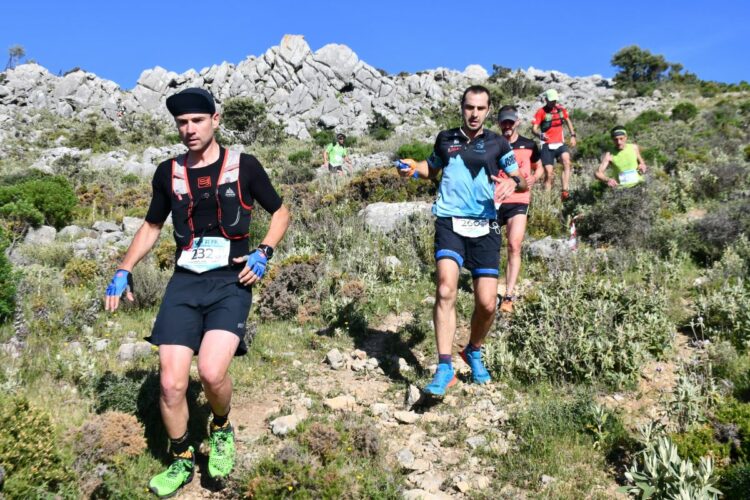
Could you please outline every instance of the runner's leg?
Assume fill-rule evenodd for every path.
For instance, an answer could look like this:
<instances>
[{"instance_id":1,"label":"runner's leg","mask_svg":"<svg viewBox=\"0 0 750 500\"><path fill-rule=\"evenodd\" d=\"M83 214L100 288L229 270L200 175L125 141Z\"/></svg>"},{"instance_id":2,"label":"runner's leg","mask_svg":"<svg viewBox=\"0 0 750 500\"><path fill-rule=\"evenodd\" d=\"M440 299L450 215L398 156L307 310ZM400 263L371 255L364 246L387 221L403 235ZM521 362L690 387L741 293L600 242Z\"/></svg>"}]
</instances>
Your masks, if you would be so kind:
<instances>
[{"instance_id":1,"label":"runner's leg","mask_svg":"<svg viewBox=\"0 0 750 500\"><path fill-rule=\"evenodd\" d=\"M545 176L545 180L544 185L545 191L549 191L552 189L554 180L554 165L544 165Z\"/></svg>"},{"instance_id":2,"label":"runner's leg","mask_svg":"<svg viewBox=\"0 0 750 500\"><path fill-rule=\"evenodd\" d=\"M234 333L222 330L209 330L203 337L198 357L198 371L205 393L214 415L224 416L230 411L232 391L232 382L228 372L229 367L240 341L239 337Z\"/></svg>"},{"instance_id":3,"label":"runner's leg","mask_svg":"<svg viewBox=\"0 0 750 500\"><path fill-rule=\"evenodd\" d=\"M193 350L189 347L178 345L160 345L159 350L160 372L160 398L159 403L163 421L168 435L172 439L178 439L186 434L187 429L188 415L188 405L185 397L189 381L189 373L193 355Z\"/></svg>"},{"instance_id":4,"label":"runner's leg","mask_svg":"<svg viewBox=\"0 0 750 500\"><path fill-rule=\"evenodd\" d=\"M458 264L452 259L444 258L437 261L437 279L436 300L433 313L438 354L450 355L452 351L452 344L456 327L456 313L455 309L459 272Z\"/></svg>"},{"instance_id":5,"label":"runner's leg","mask_svg":"<svg viewBox=\"0 0 750 500\"><path fill-rule=\"evenodd\" d=\"M508 219L506 228L508 244L507 246L508 258L506 269L506 295L510 296L514 295L515 287L521 266L521 249L527 222L527 214L519 214Z\"/></svg>"},{"instance_id":6,"label":"runner's leg","mask_svg":"<svg viewBox=\"0 0 750 500\"><path fill-rule=\"evenodd\" d=\"M496 277L492 277L482 276L473 280L475 306L471 320L471 330L470 343L476 346L482 345L483 341L489 330L494 320L496 308L497 286L498 281Z\"/></svg>"},{"instance_id":7,"label":"runner's leg","mask_svg":"<svg viewBox=\"0 0 750 500\"><path fill-rule=\"evenodd\" d=\"M566 151L561 154L561 159L563 164L562 185L562 191L569 191L569 185L571 174L571 160L570 153Z\"/></svg>"}]
</instances>

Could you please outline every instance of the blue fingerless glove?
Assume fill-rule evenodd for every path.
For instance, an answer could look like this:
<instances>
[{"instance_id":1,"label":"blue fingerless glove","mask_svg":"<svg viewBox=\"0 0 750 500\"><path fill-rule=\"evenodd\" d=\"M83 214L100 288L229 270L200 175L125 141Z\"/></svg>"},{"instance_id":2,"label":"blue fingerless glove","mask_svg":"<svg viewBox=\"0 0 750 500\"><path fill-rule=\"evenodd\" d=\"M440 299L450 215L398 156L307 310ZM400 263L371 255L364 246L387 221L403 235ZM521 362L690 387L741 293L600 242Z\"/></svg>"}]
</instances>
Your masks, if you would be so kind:
<instances>
[{"instance_id":1,"label":"blue fingerless glove","mask_svg":"<svg viewBox=\"0 0 750 500\"><path fill-rule=\"evenodd\" d=\"M262 278L265 272L268 260L268 259L264 252L257 248L255 251L248 255L247 264L246 264L259 279Z\"/></svg>"},{"instance_id":2,"label":"blue fingerless glove","mask_svg":"<svg viewBox=\"0 0 750 500\"><path fill-rule=\"evenodd\" d=\"M118 269L107 288L106 293L107 296L121 296L126 292L130 290L131 294L134 290L132 273L122 269Z\"/></svg>"}]
</instances>

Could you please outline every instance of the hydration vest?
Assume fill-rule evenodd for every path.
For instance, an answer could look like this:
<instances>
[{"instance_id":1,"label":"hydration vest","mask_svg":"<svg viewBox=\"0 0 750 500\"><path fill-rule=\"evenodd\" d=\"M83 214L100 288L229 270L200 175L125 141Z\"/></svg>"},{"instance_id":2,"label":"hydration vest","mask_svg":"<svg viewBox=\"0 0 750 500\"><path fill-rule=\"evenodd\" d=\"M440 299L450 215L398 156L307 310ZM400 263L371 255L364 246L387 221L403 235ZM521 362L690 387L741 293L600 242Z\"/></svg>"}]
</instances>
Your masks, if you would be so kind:
<instances>
[{"instance_id":1,"label":"hydration vest","mask_svg":"<svg viewBox=\"0 0 750 500\"><path fill-rule=\"evenodd\" d=\"M557 117L555 118L551 112L545 113L545 117L540 126L541 131L544 132L548 131L551 127L562 126L564 121L563 112L563 107L556 103L554 110L552 111L557 111Z\"/></svg>"},{"instance_id":2,"label":"hydration vest","mask_svg":"<svg viewBox=\"0 0 750 500\"><path fill-rule=\"evenodd\" d=\"M240 152L225 149L224 159L220 171L214 196L216 197L219 228L224 237L231 240L239 240L248 238L252 206L245 204L242 199L239 177ZM192 195L188 178L186 165L187 155L183 154L172 160L171 190L172 213L174 236L178 246L186 250L192 247L194 237L193 210L199 201L195 201ZM208 198L210 194L205 192L204 197Z\"/></svg>"}]
</instances>

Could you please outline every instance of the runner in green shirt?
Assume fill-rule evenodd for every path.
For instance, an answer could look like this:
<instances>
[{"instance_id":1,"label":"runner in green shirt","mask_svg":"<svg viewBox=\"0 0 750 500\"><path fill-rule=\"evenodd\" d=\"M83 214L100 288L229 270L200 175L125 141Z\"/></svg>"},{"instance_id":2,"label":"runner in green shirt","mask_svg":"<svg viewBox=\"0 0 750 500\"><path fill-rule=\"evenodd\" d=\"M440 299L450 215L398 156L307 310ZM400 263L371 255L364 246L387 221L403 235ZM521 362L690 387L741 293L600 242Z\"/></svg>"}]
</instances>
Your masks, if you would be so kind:
<instances>
[{"instance_id":1,"label":"runner in green shirt","mask_svg":"<svg viewBox=\"0 0 750 500\"><path fill-rule=\"evenodd\" d=\"M622 187L631 187L639 184L644 181L642 174L646 172L647 167L636 144L627 142L627 133L624 127L618 125L612 129L611 134L615 147L613 151L608 151L604 153L600 164L595 174L596 178L605 183L611 188ZM611 164L615 170L615 177L607 177L606 170Z\"/></svg>"},{"instance_id":2,"label":"runner in green shirt","mask_svg":"<svg viewBox=\"0 0 750 500\"><path fill-rule=\"evenodd\" d=\"M336 137L336 143L331 143L327 145L323 153L325 167L326 165L331 173L336 173L343 174L343 165L345 161L351 174L353 171L351 160L348 155L348 151L346 147L344 147L345 135L339 132Z\"/></svg>"}]
</instances>

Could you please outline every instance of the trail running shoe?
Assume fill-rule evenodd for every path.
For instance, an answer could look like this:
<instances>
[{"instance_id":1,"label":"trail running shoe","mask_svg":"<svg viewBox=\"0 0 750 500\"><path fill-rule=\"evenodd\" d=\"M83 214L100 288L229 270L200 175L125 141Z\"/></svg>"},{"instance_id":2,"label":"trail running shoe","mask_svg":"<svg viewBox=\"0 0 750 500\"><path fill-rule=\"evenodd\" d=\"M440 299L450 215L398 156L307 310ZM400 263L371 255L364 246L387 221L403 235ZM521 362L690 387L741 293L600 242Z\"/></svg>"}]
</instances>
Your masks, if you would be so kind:
<instances>
[{"instance_id":1,"label":"trail running shoe","mask_svg":"<svg viewBox=\"0 0 750 500\"><path fill-rule=\"evenodd\" d=\"M172 464L163 472L153 477L149 483L149 490L161 498L168 498L173 496L183 487L192 481L194 472L195 460L194 447L190 447L191 458L176 458Z\"/></svg>"},{"instance_id":2,"label":"trail running shoe","mask_svg":"<svg viewBox=\"0 0 750 500\"><path fill-rule=\"evenodd\" d=\"M500 311L503 313L513 313L513 303L516 297L507 295L502 298L500 305Z\"/></svg>"},{"instance_id":3,"label":"trail running shoe","mask_svg":"<svg viewBox=\"0 0 750 500\"><path fill-rule=\"evenodd\" d=\"M479 384L487 384L491 379L489 372L486 369L481 358L481 350L470 351L468 346L464 349L460 353L461 358L470 366L472 373L472 382Z\"/></svg>"},{"instance_id":4,"label":"trail running shoe","mask_svg":"<svg viewBox=\"0 0 750 500\"><path fill-rule=\"evenodd\" d=\"M566 201L570 196L569 191L565 190L564 189L561 193L561 201Z\"/></svg>"},{"instance_id":5,"label":"trail running shoe","mask_svg":"<svg viewBox=\"0 0 750 500\"><path fill-rule=\"evenodd\" d=\"M212 430L209 436L210 452L208 460L208 472L211 477L216 479L228 477L233 468L234 464L235 452L234 433L231 425L227 424L225 427Z\"/></svg>"},{"instance_id":6,"label":"trail running shoe","mask_svg":"<svg viewBox=\"0 0 750 500\"><path fill-rule=\"evenodd\" d=\"M453 386L457 381L452 366L444 363L439 363L432 382L424 388L423 392L429 395L436 396L444 396L447 388Z\"/></svg>"}]
</instances>

